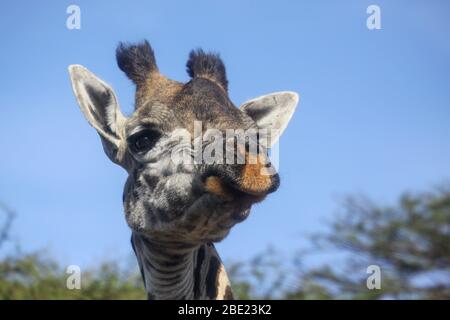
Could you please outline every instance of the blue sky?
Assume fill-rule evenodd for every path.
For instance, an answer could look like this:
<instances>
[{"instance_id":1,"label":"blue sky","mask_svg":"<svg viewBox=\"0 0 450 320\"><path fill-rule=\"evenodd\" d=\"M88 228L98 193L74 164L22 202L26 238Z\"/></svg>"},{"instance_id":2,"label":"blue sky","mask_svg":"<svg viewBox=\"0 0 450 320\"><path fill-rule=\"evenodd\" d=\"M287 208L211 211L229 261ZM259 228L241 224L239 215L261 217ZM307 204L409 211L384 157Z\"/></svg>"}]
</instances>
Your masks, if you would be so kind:
<instances>
[{"instance_id":1,"label":"blue sky","mask_svg":"<svg viewBox=\"0 0 450 320\"><path fill-rule=\"evenodd\" d=\"M0 119L0 200L12 206L19 214L12 233L25 250L46 248L64 264L92 265L105 258L125 259L131 254L130 233L123 216L121 198L126 173L108 160L104 154L97 134L85 121L72 94L67 69L68 64L83 64L113 86L125 113L132 111L134 87L116 66L114 52L117 42L148 39L155 49L160 70L174 80L188 81L185 66L189 50L199 47L220 52L227 68L230 96L236 105L254 97L275 91L292 90L301 94L300 105L281 140L280 161L281 189L256 207L248 220L234 228L229 237L217 246L225 260L246 259L263 250L270 244L288 254L305 244L305 235L323 229L324 223L336 211L338 198L348 194L363 193L382 203L391 203L402 191L425 189L450 177L450 3L446 1L317 1L15 1L3 5L0 14L0 32L2 41L0 82L1 94ZM366 6L375 3L381 7L382 30L369 31L366 27ZM81 7L81 30L67 30L66 25L66 7L75 3Z\"/></svg>"}]
</instances>

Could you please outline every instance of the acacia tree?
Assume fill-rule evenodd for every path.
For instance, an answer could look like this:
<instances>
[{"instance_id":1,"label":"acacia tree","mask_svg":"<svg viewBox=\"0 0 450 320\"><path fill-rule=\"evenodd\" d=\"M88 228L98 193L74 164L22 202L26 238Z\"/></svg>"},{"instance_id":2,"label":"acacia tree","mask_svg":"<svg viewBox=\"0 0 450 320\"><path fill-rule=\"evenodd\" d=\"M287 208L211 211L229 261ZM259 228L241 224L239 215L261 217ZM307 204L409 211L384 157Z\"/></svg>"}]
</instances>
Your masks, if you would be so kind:
<instances>
[{"instance_id":1,"label":"acacia tree","mask_svg":"<svg viewBox=\"0 0 450 320\"><path fill-rule=\"evenodd\" d=\"M299 254L292 258L293 270L278 262L276 267L266 264L265 269L259 264L248 263L233 269L239 295L244 298L257 295L259 291L254 290L254 284L263 279L271 279L272 284L267 287L274 289L257 297L265 298L316 299L400 299L450 299L450 187L442 187L429 192L402 195L395 206L379 206L365 197L349 197L343 203L337 215L329 226L328 232L313 236L313 252L321 252L329 250L333 253L333 257L323 264L312 269L306 269L299 261L306 259L309 255ZM381 270L381 289L369 290L366 285L368 275L366 271L369 265L378 265ZM286 274L292 273L292 270L296 273L296 280L286 280ZM263 272L269 266L270 272ZM269 259L281 262L282 259ZM263 255L268 259L268 252Z\"/></svg>"},{"instance_id":2,"label":"acacia tree","mask_svg":"<svg viewBox=\"0 0 450 320\"><path fill-rule=\"evenodd\" d=\"M311 268L299 263L309 256L303 252L287 258L272 248L256 256L249 261L236 263L229 268L235 291L240 298L342 299L376 299L397 298L450 299L450 185L427 192L412 194L403 194L395 206L380 206L365 197L350 197L345 200L330 224L327 232L315 236L312 240L314 252L331 250L333 256L317 267ZM145 295L137 268L121 268L116 262L107 262L84 273L82 290L68 290L65 286L67 275L59 263L41 251L28 254L18 253L0 258L0 299L144 299ZM366 268L370 265L378 265L381 269L381 290L369 290L366 286ZM11 224L16 214L3 205L0 210L6 213L6 219L0 220L0 248L9 237ZM288 266L281 261L292 261ZM342 254L336 260L336 253Z\"/></svg>"},{"instance_id":3,"label":"acacia tree","mask_svg":"<svg viewBox=\"0 0 450 320\"><path fill-rule=\"evenodd\" d=\"M44 251L38 251L25 254L19 249L6 255L0 250L0 299L120 299L145 299L146 295L142 283L140 274L137 268L125 267L114 261L106 261L99 266L84 271L80 290L70 290L66 284L68 276L63 266ZM0 204L0 248L10 239L12 223L16 215L14 211L4 204Z\"/></svg>"},{"instance_id":4,"label":"acacia tree","mask_svg":"<svg viewBox=\"0 0 450 320\"><path fill-rule=\"evenodd\" d=\"M450 188L442 187L429 192L414 194L407 193L400 197L397 205L388 207L379 206L364 197L349 198L345 201L341 211L332 224L328 234L316 237L319 247L330 247L343 251L348 254L344 264L340 270L329 265L307 273L304 280L321 284L325 287L335 289L335 296L345 298L395 298L450 299ZM382 284L380 290L368 290L366 286L367 274L361 271L366 269L368 265L378 265L382 272ZM291 296L296 297L294 292Z\"/></svg>"}]
</instances>

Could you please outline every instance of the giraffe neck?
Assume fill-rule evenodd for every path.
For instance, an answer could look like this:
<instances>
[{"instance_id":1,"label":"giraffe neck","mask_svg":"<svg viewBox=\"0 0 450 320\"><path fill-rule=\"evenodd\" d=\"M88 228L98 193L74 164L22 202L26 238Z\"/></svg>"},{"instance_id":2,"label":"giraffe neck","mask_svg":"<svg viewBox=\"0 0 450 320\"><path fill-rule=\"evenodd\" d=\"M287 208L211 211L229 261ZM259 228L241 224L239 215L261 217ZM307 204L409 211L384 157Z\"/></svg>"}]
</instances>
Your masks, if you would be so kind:
<instances>
[{"instance_id":1,"label":"giraffe neck","mask_svg":"<svg viewBox=\"0 0 450 320\"><path fill-rule=\"evenodd\" d=\"M181 244L170 244L158 242L133 232L132 237L132 245L137 258L147 293L149 299L184 299L188 300L197 299L233 299L233 296L227 275L219 256L212 243L204 244L197 246L192 246Z\"/></svg>"}]
</instances>

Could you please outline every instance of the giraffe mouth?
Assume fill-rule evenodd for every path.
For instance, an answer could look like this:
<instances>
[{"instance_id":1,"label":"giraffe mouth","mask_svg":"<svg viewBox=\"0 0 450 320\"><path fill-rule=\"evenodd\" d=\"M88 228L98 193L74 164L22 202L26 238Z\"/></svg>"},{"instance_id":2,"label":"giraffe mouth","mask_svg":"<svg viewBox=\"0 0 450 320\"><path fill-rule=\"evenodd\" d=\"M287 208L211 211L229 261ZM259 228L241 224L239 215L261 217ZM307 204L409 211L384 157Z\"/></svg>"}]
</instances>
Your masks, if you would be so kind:
<instances>
[{"instance_id":1,"label":"giraffe mouth","mask_svg":"<svg viewBox=\"0 0 450 320\"><path fill-rule=\"evenodd\" d=\"M203 185L205 191L215 195L224 200L229 201L234 201L254 203L262 201L267 195L277 190L280 184L280 179L278 173L274 172L271 164L264 164L259 162L253 163L250 162L243 165L229 166L224 166L216 165L204 167L200 179Z\"/></svg>"},{"instance_id":2,"label":"giraffe mouth","mask_svg":"<svg viewBox=\"0 0 450 320\"><path fill-rule=\"evenodd\" d=\"M204 187L205 191L216 196L222 200L229 202L239 202L243 207L248 208L253 204L262 201L267 196L267 192L260 192L252 190L244 190L235 186L237 185L226 179L222 179L217 176L208 176L204 181Z\"/></svg>"}]
</instances>

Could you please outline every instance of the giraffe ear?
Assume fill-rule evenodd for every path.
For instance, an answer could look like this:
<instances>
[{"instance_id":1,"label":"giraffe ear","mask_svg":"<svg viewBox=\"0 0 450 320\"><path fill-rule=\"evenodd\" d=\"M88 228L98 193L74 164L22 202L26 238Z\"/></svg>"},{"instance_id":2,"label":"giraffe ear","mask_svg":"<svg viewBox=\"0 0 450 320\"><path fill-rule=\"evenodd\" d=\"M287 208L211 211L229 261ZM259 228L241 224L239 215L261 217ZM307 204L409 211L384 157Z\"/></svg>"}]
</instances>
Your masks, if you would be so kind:
<instances>
[{"instance_id":1,"label":"giraffe ear","mask_svg":"<svg viewBox=\"0 0 450 320\"><path fill-rule=\"evenodd\" d=\"M260 129L266 129L270 137L269 147L274 145L278 140L281 135L286 128L295 110L299 100L298 94L294 92L289 92L278 92L262 96L248 101L241 105L240 109L243 111L254 120Z\"/></svg>"},{"instance_id":2,"label":"giraffe ear","mask_svg":"<svg viewBox=\"0 0 450 320\"><path fill-rule=\"evenodd\" d=\"M121 164L123 155L122 149L125 144L123 140L123 134L124 124L126 119L121 112L118 103L117 99L112 88L83 66L79 65L69 65L69 72L73 90L81 110L89 124L96 129L101 138L104 150L108 157L117 164Z\"/></svg>"}]
</instances>

